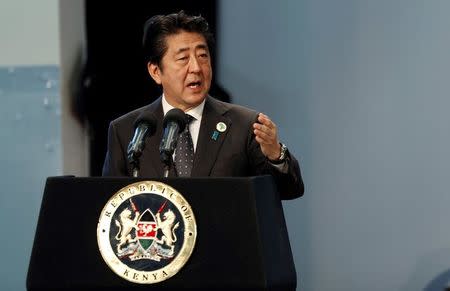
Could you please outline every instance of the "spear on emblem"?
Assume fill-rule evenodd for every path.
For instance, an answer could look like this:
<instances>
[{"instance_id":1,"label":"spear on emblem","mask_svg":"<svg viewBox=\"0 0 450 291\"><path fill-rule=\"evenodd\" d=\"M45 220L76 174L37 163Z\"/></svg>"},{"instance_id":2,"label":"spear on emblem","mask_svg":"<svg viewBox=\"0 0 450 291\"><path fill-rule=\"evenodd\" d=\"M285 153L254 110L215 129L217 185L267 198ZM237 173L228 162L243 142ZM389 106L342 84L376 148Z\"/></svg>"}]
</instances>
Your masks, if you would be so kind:
<instances>
[{"instance_id":1,"label":"spear on emblem","mask_svg":"<svg viewBox=\"0 0 450 291\"><path fill-rule=\"evenodd\" d=\"M134 202L133 202L131 198L130 199L129 198L132 209L133 210L135 214L135 218L134 219L136 225L139 218L140 213L137 207Z\"/></svg>"},{"instance_id":2,"label":"spear on emblem","mask_svg":"<svg viewBox=\"0 0 450 291\"><path fill-rule=\"evenodd\" d=\"M130 197L130 203L132 208L135 213L138 212L139 212L136 206Z\"/></svg>"},{"instance_id":3,"label":"spear on emblem","mask_svg":"<svg viewBox=\"0 0 450 291\"><path fill-rule=\"evenodd\" d=\"M167 200L166 200L159 209L157 213L161 213L162 211L165 207L167 203Z\"/></svg>"},{"instance_id":4,"label":"spear on emblem","mask_svg":"<svg viewBox=\"0 0 450 291\"><path fill-rule=\"evenodd\" d=\"M160 214L164 209L167 203L167 199L161 206L157 212L155 216L156 216L157 227L158 225L158 228L161 223L162 222L160 218Z\"/></svg>"}]
</instances>

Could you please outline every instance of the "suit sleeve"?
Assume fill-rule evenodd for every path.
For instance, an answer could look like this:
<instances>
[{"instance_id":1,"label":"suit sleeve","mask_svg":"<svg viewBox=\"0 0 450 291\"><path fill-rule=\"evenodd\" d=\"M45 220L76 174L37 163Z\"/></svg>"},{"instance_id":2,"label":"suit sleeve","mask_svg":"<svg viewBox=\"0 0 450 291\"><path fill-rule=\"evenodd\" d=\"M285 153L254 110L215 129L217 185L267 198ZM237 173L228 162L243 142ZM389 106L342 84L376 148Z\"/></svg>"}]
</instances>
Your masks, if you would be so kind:
<instances>
[{"instance_id":1,"label":"suit sleeve","mask_svg":"<svg viewBox=\"0 0 450 291\"><path fill-rule=\"evenodd\" d=\"M274 179L281 198L281 199L286 200L297 198L302 196L304 192L304 186L298 161L295 158L288 150L286 154L287 171L285 174L271 164L261 151L259 143L256 140L252 130L250 130L248 138L248 144L249 160L253 169L253 174L258 175L271 175Z\"/></svg>"},{"instance_id":2,"label":"suit sleeve","mask_svg":"<svg viewBox=\"0 0 450 291\"><path fill-rule=\"evenodd\" d=\"M127 171L126 162L123 148L118 137L116 128L113 123L110 123L108 131L108 138L107 151L104 163L102 172L102 176L128 176Z\"/></svg>"},{"instance_id":3,"label":"suit sleeve","mask_svg":"<svg viewBox=\"0 0 450 291\"><path fill-rule=\"evenodd\" d=\"M304 194L304 186L302 178L298 161L295 158L288 150L287 152L286 161L288 169L287 173L283 173L278 169L273 166L267 161L269 163L270 171L271 175L273 175L282 199L292 199L300 197Z\"/></svg>"}]
</instances>

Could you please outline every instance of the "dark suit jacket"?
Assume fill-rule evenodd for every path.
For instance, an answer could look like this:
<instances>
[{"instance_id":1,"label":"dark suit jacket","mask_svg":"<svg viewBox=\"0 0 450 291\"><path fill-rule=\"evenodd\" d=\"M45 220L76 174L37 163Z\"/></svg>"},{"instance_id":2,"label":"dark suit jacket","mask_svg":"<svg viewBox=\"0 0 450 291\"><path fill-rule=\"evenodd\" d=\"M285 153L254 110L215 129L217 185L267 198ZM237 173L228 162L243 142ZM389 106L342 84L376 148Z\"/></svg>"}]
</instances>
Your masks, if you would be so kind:
<instances>
[{"instance_id":1,"label":"dark suit jacket","mask_svg":"<svg viewBox=\"0 0 450 291\"><path fill-rule=\"evenodd\" d=\"M203 113L191 177L213 176L220 177L232 176L236 177L261 175L268 174L274 177L282 199L292 199L303 195L304 188L297 160L287 152L288 173L284 174L270 164L267 159L262 153L253 133L252 125L257 117L257 112L244 107L219 101L211 97L207 97ZM132 171L127 159L127 148L134 132L133 124L142 111L147 110L154 113L158 121L155 134L147 138L145 148L140 159L140 177L163 177L164 168L159 156L159 147L163 132L162 124L163 113L161 97L151 104L133 111L111 122L109 127L108 138L108 148L103 168L103 176L132 176ZM227 130L221 133L215 141L212 136L218 122L226 123Z\"/></svg>"}]
</instances>

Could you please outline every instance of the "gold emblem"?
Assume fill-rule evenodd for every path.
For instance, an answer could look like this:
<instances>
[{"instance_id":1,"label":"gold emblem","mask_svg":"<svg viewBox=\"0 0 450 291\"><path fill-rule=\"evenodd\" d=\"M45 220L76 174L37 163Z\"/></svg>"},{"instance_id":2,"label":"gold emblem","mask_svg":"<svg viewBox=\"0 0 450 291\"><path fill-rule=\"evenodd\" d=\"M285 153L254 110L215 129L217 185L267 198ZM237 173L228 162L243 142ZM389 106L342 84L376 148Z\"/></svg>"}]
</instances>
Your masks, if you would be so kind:
<instances>
[{"instance_id":1,"label":"gold emblem","mask_svg":"<svg viewBox=\"0 0 450 291\"><path fill-rule=\"evenodd\" d=\"M195 244L197 231L195 217L189 204L181 194L170 186L160 182L152 181L143 181L128 185L114 194L105 205L101 213L97 229L97 237L100 253L107 264L117 275L131 282L143 284L151 284L163 281L175 275L185 264L192 253Z\"/></svg>"}]
</instances>

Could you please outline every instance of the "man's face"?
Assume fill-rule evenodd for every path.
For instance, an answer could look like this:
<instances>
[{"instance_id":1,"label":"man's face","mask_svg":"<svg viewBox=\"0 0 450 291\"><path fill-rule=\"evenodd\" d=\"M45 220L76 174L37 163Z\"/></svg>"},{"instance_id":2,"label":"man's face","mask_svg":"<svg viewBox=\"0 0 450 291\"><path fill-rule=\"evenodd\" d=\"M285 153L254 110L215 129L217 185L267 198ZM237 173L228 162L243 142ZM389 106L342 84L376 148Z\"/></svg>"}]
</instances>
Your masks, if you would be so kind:
<instances>
[{"instance_id":1,"label":"man's face","mask_svg":"<svg viewBox=\"0 0 450 291\"><path fill-rule=\"evenodd\" d=\"M209 50L205 38L200 34L192 32L180 31L179 33L166 37L167 50L161 61L161 65L152 64L148 63L148 70L155 82L162 85L164 94L169 104L175 107L185 111L200 104L206 97L210 88L212 76L212 70Z\"/></svg>"}]
</instances>

